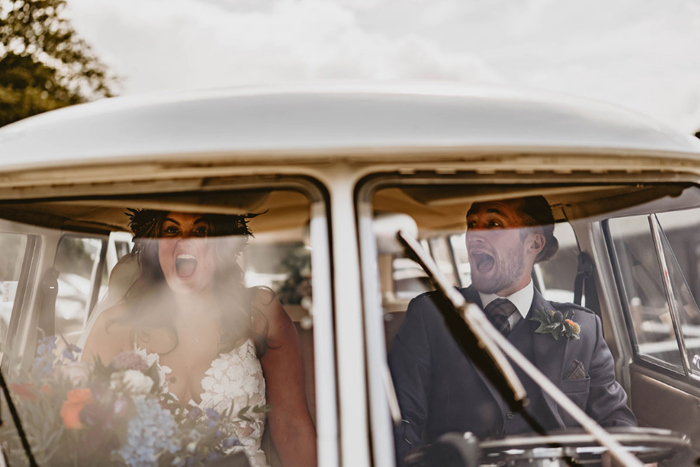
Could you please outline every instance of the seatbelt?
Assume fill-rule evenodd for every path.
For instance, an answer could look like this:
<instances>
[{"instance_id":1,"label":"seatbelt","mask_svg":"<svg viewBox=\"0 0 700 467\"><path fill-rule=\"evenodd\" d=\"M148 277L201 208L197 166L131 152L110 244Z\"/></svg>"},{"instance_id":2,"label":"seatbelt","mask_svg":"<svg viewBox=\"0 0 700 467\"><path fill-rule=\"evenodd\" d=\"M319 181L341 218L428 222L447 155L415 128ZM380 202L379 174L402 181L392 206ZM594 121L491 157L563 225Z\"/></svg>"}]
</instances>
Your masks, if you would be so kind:
<instances>
[{"instance_id":1,"label":"seatbelt","mask_svg":"<svg viewBox=\"0 0 700 467\"><path fill-rule=\"evenodd\" d=\"M588 285L592 282L593 274L593 264L589 256L585 253L581 252L579 255L579 259L577 271L574 284L574 303L578 305L582 305L582 301L584 294L584 286ZM586 293L590 288L590 286L585 288Z\"/></svg>"},{"instance_id":2,"label":"seatbelt","mask_svg":"<svg viewBox=\"0 0 700 467\"><path fill-rule=\"evenodd\" d=\"M47 337L56 333L55 328L55 321L56 315L55 310L58 291L58 283L59 271L51 266L44 274L41 283L41 299L39 321L38 325L44 332Z\"/></svg>"}]
</instances>

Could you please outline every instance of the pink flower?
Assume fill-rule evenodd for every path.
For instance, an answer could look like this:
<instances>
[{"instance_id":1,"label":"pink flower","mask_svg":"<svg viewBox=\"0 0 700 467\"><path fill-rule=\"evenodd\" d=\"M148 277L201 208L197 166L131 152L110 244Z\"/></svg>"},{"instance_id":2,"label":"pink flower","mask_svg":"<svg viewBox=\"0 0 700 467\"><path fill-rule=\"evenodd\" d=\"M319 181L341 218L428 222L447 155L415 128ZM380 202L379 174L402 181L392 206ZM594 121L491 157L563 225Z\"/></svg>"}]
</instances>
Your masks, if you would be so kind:
<instances>
[{"instance_id":1,"label":"pink flower","mask_svg":"<svg viewBox=\"0 0 700 467\"><path fill-rule=\"evenodd\" d=\"M112 364L117 370L137 370L145 373L148 370L149 366L142 356L134 352L123 352L114 357Z\"/></svg>"}]
</instances>

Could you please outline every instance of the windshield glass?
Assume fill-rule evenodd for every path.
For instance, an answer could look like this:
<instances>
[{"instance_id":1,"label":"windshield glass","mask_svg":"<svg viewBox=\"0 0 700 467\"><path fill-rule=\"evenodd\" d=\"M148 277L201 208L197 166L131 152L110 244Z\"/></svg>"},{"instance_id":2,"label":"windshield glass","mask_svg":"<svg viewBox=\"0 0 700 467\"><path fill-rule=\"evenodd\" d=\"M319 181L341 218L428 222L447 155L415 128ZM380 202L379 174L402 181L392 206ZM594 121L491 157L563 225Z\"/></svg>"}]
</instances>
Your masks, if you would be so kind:
<instances>
[{"instance_id":1,"label":"windshield glass","mask_svg":"<svg viewBox=\"0 0 700 467\"><path fill-rule=\"evenodd\" d=\"M700 283L698 276L699 253L700 191L696 186L663 184L569 185L480 185L439 179L384 182L368 196L378 231L390 232L386 219L411 217L420 244L432 257L443 275L467 300L483 309L488 321L586 413L603 426L637 426L646 409L631 396L636 387L616 374L616 357L622 344L613 337L621 334L633 350L634 363L673 372L692 382L700 372L698 344ZM452 309L433 288L420 267L395 246L382 239L377 244L378 276L386 354L400 413L394 429L396 460L401 465L421 448L449 432L470 432L482 439L529 433L551 432L580 427L572 416L517 367L516 371L528 394L529 403L525 409L508 403L499 382L488 376L490 370L476 340L456 344ZM611 291L617 296L601 300L602 293ZM394 230L406 228L403 220Z\"/></svg>"},{"instance_id":2,"label":"windshield glass","mask_svg":"<svg viewBox=\"0 0 700 467\"><path fill-rule=\"evenodd\" d=\"M316 456L313 335L312 253L328 255L310 229L312 196L297 190L273 188L119 198L102 197L0 204L0 247L5 260L0 270L2 366L31 451L39 465L198 465L226 458L244 457L255 467L291 463L313 465ZM5 400L0 441L11 465L29 465L18 428L11 423Z\"/></svg>"}]
</instances>

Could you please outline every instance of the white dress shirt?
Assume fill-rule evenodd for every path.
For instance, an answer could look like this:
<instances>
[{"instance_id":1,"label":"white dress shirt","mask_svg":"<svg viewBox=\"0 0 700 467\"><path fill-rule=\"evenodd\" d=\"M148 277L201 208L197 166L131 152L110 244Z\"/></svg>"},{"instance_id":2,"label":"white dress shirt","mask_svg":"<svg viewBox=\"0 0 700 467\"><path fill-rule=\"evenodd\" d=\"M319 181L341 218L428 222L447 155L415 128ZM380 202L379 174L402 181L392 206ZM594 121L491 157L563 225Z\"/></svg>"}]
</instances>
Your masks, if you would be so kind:
<instances>
[{"instance_id":1,"label":"white dress shirt","mask_svg":"<svg viewBox=\"0 0 700 467\"><path fill-rule=\"evenodd\" d=\"M511 329L513 329L516 323L522 318L524 319L528 314L531 307L534 296L534 287L531 279L526 286L518 291L510 295L502 297L495 294L486 294L479 292L480 299L484 308L490 303L498 298L505 298L515 305L519 313L513 313L508 319Z\"/></svg>"}]
</instances>

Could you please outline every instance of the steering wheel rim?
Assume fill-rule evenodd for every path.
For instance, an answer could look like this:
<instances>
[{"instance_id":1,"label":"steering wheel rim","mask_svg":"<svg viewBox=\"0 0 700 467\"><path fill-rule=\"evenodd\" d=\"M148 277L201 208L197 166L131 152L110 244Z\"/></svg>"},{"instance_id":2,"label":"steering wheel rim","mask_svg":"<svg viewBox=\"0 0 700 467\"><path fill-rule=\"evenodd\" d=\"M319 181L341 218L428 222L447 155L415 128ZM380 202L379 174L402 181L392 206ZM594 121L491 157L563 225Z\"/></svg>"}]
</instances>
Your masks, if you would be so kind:
<instances>
[{"instance_id":1,"label":"steering wheel rim","mask_svg":"<svg viewBox=\"0 0 700 467\"><path fill-rule=\"evenodd\" d=\"M572 458L581 464L598 463L607 449L597 443L591 435L581 429L558 431L543 435L530 434L512 435L506 438L481 440L479 444L481 462L494 463L523 460L527 462L537 459ZM616 440L645 463L658 462L692 446L688 435L670 430L654 428L622 427L612 427L607 430Z\"/></svg>"}]
</instances>

